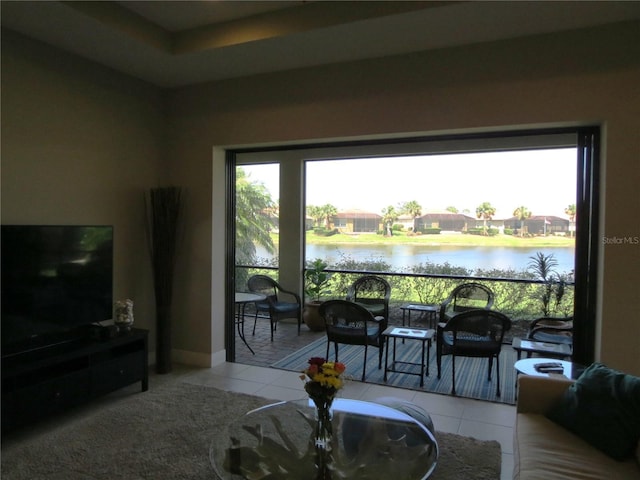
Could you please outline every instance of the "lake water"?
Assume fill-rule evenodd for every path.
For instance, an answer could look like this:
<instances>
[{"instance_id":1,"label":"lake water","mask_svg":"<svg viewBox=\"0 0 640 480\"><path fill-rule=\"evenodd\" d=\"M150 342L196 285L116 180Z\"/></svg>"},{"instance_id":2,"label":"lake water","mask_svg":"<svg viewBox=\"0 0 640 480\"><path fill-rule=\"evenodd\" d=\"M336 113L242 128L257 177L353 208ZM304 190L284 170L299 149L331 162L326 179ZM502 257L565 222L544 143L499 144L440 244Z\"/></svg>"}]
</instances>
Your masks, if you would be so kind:
<instances>
[{"instance_id":1,"label":"lake water","mask_svg":"<svg viewBox=\"0 0 640 480\"><path fill-rule=\"evenodd\" d=\"M558 264L555 270L561 273L571 273L574 269L574 248L564 247L533 248L453 246L389 245L360 245L356 244L322 245L308 244L306 255L307 259L322 258L330 264L334 264L346 257L358 261L373 260L382 260L391 264L394 270L402 271L413 265L430 262L437 264L443 264L447 261L450 265L464 267L470 269L512 269L517 271L526 270L531 258L538 252L542 252L547 255L553 254ZM258 248L258 256L265 258L271 257L263 250Z\"/></svg>"}]
</instances>

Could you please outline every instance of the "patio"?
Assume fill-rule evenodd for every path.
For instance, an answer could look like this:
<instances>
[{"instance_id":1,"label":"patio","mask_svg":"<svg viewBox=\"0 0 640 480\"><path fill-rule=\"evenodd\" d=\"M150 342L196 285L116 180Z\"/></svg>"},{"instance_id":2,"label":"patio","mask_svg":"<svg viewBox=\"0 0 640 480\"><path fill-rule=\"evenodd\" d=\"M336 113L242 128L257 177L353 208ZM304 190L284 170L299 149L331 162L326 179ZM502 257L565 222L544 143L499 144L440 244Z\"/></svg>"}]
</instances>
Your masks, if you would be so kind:
<instances>
[{"instance_id":1,"label":"patio","mask_svg":"<svg viewBox=\"0 0 640 480\"><path fill-rule=\"evenodd\" d=\"M265 319L258 319L255 335L252 335L253 325L253 316L247 312L245 324L245 333L247 341L255 352L253 356L236 334L235 339L236 363L259 366L270 366L292 353L325 336L324 332L312 332L303 323L299 337L297 333L297 327L294 321L280 321L274 336L274 342L270 341L269 321ZM525 337L529 322L514 322L510 331L505 339L505 343L511 344L512 337ZM389 325L402 325L402 312L400 308L401 304L391 304ZM412 324L418 326L427 326L418 319L417 323L415 312L412 317Z\"/></svg>"},{"instance_id":2,"label":"patio","mask_svg":"<svg viewBox=\"0 0 640 480\"><path fill-rule=\"evenodd\" d=\"M267 367L272 365L292 353L306 346L319 338L325 337L325 332L313 332L303 325L299 336L297 333L297 324L293 321L280 321L274 336L274 341L270 342L270 329L268 319L258 319L255 335L252 335L253 323L253 316L246 315L245 334L247 342L256 353L252 354L236 333L235 339L236 363Z\"/></svg>"},{"instance_id":3,"label":"patio","mask_svg":"<svg viewBox=\"0 0 640 480\"><path fill-rule=\"evenodd\" d=\"M246 319L245 333L247 341L255 352L254 356L236 334L236 362L241 364L266 367L272 366L298 351L304 349L317 340L325 338L325 333L311 331L303 324L300 335L297 335L297 326L294 321L280 321L272 343L270 339L269 321L265 319L258 319L255 335L252 335L253 323L253 317L248 315ZM501 384L503 391L502 399L510 403L514 396L514 390L515 382L509 379L513 370L513 362L515 358L515 352L511 349L511 337L504 343L502 356L511 365L501 365L503 372L507 371L508 375L501 375ZM399 306L391 310L390 325L402 325L402 316ZM382 383L380 379L382 374L374 369L368 369L366 383ZM393 386L415 390L416 388L405 383L404 379L405 375L395 375ZM418 326L428 326L423 319L413 316L411 325ZM431 367L431 379L435 379L435 361ZM520 336L527 332L515 330L511 336ZM443 372L443 381L448 381L448 375ZM514 324L517 329L523 329ZM483 374L478 376L486 378ZM491 385L495 379L487 385ZM436 348L432 348L433 353ZM390 380L389 385L393 385Z\"/></svg>"}]
</instances>

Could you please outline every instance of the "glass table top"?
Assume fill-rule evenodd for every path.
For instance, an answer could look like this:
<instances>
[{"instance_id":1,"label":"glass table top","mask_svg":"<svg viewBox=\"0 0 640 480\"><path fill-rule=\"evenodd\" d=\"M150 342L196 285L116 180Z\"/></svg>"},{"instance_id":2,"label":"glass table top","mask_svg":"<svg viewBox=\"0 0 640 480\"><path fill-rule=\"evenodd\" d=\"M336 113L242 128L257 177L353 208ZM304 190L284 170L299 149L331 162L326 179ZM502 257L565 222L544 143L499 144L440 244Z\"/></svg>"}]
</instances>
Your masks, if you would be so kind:
<instances>
[{"instance_id":1,"label":"glass table top","mask_svg":"<svg viewBox=\"0 0 640 480\"><path fill-rule=\"evenodd\" d=\"M433 435L424 425L399 410L371 402L338 398L333 402L333 435L329 451L329 467L332 479L378 479L401 478L405 480L426 480L434 471L438 456L438 445ZM315 408L309 399L290 402L278 402L249 412L229 425L226 435L222 435L227 441L213 441L210 450L210 460L217 477L222 480L250 479L255 480L312 480L317 478L317 454L314 442Z\"/></svg>"}]
</instances>

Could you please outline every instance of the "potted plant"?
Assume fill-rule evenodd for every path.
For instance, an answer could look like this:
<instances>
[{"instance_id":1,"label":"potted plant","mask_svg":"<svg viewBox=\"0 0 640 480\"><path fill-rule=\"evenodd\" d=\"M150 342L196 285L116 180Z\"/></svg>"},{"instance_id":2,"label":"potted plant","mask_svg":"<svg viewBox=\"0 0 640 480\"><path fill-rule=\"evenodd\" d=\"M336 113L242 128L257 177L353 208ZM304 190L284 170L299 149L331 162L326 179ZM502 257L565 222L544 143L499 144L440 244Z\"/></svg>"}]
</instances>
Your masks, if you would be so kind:
<instances>
[{"instance_id":1,"label":"potted plant","mask_svg":"<svg viewBox=\"0 0 640 480\"><path fill-rule=\"evenodd\" d=\"M544 283L543 291L539 298L541 301L541 312L546 317L551 317L552 310L556 310L561 304L565 291L566 284L564 280L554 269L558 264L553 253L548 255L538 251L535 256L529 257L531 260L528 265L528 269L539 276Z\"/></svg>"},{"instance_id":2,"label":"potted plant","mask_svg":"<svg viewBox=\"0 0 640 480\"><path fill-rule=\"evenodd\" d=\"M314 331L322 331L325 327L324 320L320 315L318 310L321 303L321 297L330 293L327 288L331 274L325 271L328 265L324 260L317 258L310 263L304 274L305 282L305 306L303 318L308 328Z\"/></svg>"}]
</instances>

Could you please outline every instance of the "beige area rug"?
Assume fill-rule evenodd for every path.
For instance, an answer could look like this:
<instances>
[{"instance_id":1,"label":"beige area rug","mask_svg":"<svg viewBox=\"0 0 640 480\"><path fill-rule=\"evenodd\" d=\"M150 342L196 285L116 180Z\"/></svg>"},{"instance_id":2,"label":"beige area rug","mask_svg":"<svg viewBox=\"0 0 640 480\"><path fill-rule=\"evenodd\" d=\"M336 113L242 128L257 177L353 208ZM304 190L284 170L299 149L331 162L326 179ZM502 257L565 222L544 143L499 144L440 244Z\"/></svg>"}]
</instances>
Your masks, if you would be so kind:
<instances>
[{"instance_id":1,"label":"beige area rug","mask_svg":"<svg viewBox=\"0 0 640 480\"><path fill-rule=\"evenodd\" d=\"M203 479L216 479L209 458L209 449L213 441L228 442L225 429L229 423L251 409L275 402L267 399L184 383L173 380L144 392L113 396L84 414L67 416L63 420L39 429L37 434L9 436L2 441L1 476L2 480L77 480L146 479L150 480ZM452 434L436 432L440 453L437 467L431 478L437 480L496 480L500 478L501 454L499 443L483 441Z\"/></svg>"}]
</instances>

